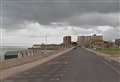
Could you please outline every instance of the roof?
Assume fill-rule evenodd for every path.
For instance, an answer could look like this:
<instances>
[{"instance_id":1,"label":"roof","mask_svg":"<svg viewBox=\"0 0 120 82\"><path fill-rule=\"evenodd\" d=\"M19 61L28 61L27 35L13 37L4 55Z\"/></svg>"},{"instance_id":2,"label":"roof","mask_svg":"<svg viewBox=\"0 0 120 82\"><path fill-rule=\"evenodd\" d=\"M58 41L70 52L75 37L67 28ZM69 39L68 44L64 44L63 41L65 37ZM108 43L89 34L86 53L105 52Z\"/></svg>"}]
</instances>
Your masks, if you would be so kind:
<instances>
[{"instance_id":1,"label":"roof","mask_svg":"<svg viewBox=\"0 0 120 82\"><path fill-rule=\"evenodd\" d=\"M7 55L18 55L18 51L8 51L4 54Z\"/></svg>"}]
</instances>

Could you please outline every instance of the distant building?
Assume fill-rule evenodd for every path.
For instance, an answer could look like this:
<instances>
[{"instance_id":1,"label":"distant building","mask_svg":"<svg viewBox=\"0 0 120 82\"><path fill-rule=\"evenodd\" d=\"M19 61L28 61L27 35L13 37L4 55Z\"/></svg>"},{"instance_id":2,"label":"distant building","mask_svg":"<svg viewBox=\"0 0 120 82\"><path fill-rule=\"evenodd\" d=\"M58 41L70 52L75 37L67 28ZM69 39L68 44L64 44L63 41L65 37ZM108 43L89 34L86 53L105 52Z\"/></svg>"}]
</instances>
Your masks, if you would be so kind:
<instances>
[{"instance_id":1,"label":"distant building","mask_svg":"<svg viewBox=\"0 0 120 82\"><path fill-rule=\"evenodd\" d=\"M78 37L77 41L78 45L83 46L87 46L85 47L89 46L91 40L91 36L78 36Z\"/></svg>"},{"instance_id":2,"label":"distant building","mask_svg":"<svg viewBox=\"0 0 120 82\"><path fill-rule=\"evenodd\" d=\"M97 48L103 48L103 44L104 40L103 41L103 36L93 35L92 38L91 43L92 47Z\"/></svg>"},{"instance_id":3,"label":"distant building","mask_svg":"<svg viewBox=\"0 0 120 82\"><path fill-rule=\"evenodd\" d=\"M100 36L95 35L91 36L78 36L78 40L77 41L78 45L86 47L93 47L98 48L102 47L103 41L103 36Z\"/></svg>"},{"instance_id":4,"label":"distant building","mask_svg":"<svg viewBox=\"0 0 120 82\"><path fill-rule=\"evenodd\" d=\"M35 44L31 47L34 48L41 48L41 45L39 44Z\"/></svg>"},{"instance_id":5,"label":"distant building","mask_svg":"<svg viewBox=\"0 0 120 82\"><path fill-rule=\"evenodd\" d=\"M45 49L49 49L47 50L53 49L57 49L62 48L62 45L58 44L35 44L31 47L34 48L38 48L42 50Z\"/></svg>"},{"instance_id":6,"label":"distant building","mask_svg":"<svg viewBox=\"0 0 120 82\"><path fill-rule=\"evenodd\" d=\"M72 36L64 36L63 39L63 46L67 48L70 47L71 47L71 42L72 44L71 37Z\"/></svg>"},{"instance_id":7,"label":"distant building","mask_svg":"<svg viewBox=\"0 0 120 82\"><path fill-rule=\"evenodd\" d=\"M120 39L115 39L115 42L116 46L120 48Z\"/></svg>"},{"instance_id":8,"label":"distant building","mask_svg":"<svg viewBox=\"0 0 120 82\"><path fill-rule=\"evenodd\" d=\"M115 43L114 42L104 41L103 44L103 48L114 48L115 47Z\"/></svg>"},{"instance_id":9,"label":"distant building","mask_svg":"<svg viewBox=\"0 0 120 82\"><path fill-rule=\"evenodd\" d=\"M47 45L48 46L47 44L35 44L31 47L34 48L45 49Z\"/></svg>"}]
</instances>

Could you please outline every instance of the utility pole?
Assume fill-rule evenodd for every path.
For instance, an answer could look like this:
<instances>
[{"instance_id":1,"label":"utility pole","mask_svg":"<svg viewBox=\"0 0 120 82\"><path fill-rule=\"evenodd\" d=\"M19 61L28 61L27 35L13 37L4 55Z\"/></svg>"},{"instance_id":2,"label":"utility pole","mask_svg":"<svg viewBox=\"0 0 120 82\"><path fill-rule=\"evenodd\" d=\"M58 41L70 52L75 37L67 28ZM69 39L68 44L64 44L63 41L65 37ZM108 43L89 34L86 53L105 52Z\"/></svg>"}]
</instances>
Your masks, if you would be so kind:
<instances>
[{"instance_id":1,"label":"utility pole","mask_svg":"<svg viewBox=\"0 0 120 82\"><path fill-rule=\"evenodd\" d=\"M45 43L44 52L46 56L47 53L47 34L45 34Z\"/></svg>"},{"instance_id":2,"label":"utility pole","mask_svg":"<svg viewBox=\"0 0 120 82\"><path fill-rule=\"evenodd\" d=\"M1 6L1 12L2 16L0 20L0 27L2 28L0 32L0 48L3 49L3 33L4 21L4 15L3 4L3 0L1 0L0 6L1 4L0 8ZM0 60L1 62L4 58L3 54L1 57L0 55Z\"/></svg>"},{"instance_id":3,"label":"utility pole","mask_svg":"<svg viewBox=\"0 0 120 82\"><path fill-rule=\"evenodd\" d=\"M45 42L47 45L47 34L45 34Z\"/></svg>"}]
</instances>

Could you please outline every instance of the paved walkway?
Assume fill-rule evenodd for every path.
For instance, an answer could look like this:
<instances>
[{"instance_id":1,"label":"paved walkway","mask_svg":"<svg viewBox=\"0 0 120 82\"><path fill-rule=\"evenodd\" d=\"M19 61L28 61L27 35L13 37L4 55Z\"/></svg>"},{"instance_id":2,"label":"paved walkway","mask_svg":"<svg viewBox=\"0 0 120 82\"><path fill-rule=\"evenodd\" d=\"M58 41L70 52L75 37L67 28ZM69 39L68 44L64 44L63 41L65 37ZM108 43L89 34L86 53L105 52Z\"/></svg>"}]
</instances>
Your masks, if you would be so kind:
<instances>
[{"instance_id":1,"label":"paved walkway","mask_svg":"<svg viewBox=\"0 0 120 82\"><path fill-rule=\"evenodd\" d=\"M54 55L46 57L46 58L38 60L38 61L33 62L22 65L11 68L4 70L3 69L0 73L0 79L3 79L16 74L21 72L32 68L39 65L51 60L59 56L64 54L65 53L70 51L71 50L73 49L71 48L67 50L66 50Z\"/></svg>"}]
</instances>

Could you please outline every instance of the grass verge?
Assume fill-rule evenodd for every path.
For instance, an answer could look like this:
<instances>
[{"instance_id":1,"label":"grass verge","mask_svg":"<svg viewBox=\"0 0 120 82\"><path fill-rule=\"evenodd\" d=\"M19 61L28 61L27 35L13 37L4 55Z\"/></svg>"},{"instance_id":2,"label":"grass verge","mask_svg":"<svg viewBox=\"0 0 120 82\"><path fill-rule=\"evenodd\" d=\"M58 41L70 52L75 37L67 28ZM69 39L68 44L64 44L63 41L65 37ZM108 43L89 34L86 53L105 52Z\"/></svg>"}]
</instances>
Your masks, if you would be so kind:
<instances>
[{"instance_id":1,"label":"grass verge","mask_svg":"<svg viewBox=\"0 0 120 82\"><path fill-rule=\"evenodd\" d=\"M110 54L112 56L120 56L120 48L104 48L100 49L95 49L98 51L103 53Z\"/></svg>"}]
</instances>

